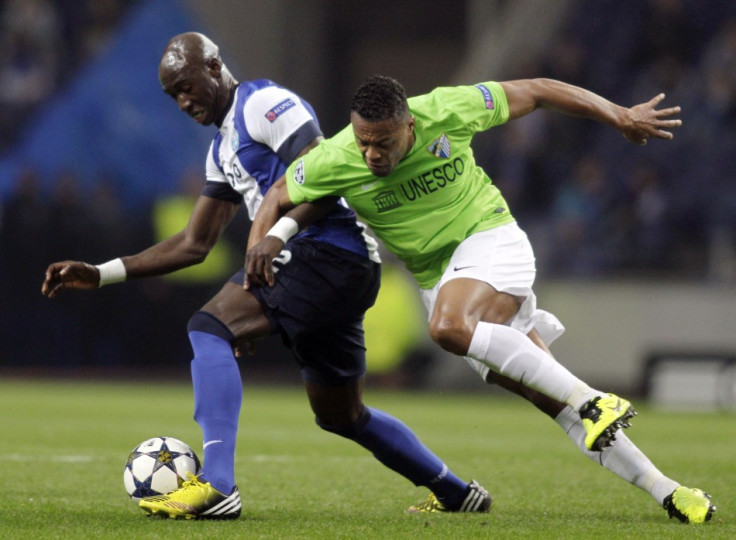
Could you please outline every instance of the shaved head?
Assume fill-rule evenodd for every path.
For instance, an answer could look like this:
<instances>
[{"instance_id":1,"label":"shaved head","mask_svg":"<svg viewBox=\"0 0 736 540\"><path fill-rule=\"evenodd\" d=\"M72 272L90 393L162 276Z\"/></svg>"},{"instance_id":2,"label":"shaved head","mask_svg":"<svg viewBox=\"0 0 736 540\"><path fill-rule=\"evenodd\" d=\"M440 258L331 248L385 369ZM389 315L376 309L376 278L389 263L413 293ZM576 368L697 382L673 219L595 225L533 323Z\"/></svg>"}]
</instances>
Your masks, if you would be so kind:
<instances>
[{"instance_id":1,"label":"shaved head","mask_svg":"<svg viewBox=\"0 0 736 540\"><path fill-rule=\"evenodd\" d=\"M202 124L220 123L226 112L230 96L234 93L237 82L228 71L219 54L219 47L204 34L193 32L187 32L173 37L166 46L158 66L158 76L164 91L176 100L180 109Z\"/></svg>"},{"instance_id":2,"label":"shaved head","mask_svg":"<svg viewBox=\"0 0 736 540\"><path fill-rule=\"evenodd\" d=\"M159 79L164 74L180 71L189 65L206 65L210 60L215 59L222 64L222 60L219 54L219 47L206 36L200 33L192 32L187 32L173 37L169 42L164 52L159 65Z\"/></svg>"}]
</instances>

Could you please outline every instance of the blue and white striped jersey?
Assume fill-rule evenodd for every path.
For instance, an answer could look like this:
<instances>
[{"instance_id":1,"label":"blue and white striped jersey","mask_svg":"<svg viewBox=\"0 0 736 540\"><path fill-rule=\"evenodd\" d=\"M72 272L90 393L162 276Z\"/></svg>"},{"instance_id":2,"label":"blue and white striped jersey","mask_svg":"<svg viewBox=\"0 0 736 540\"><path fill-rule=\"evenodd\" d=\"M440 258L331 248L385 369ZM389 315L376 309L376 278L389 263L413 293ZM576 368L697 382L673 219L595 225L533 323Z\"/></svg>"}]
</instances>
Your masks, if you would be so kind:
<instances>
[{"instance_id":1,"label":"blue and white striped jersey","mask_svg":"<svg viewBox=\"0 0 736 540\"><path fill-rule=\"evenodd\" d=\"M270 187L285 171L287 167L305 146L322 133L312 107L294 93L268 80L261 79L239 83L232 104L210 146L206 162L206 185L202 193L206 196L245 204L250 218L254 218L265 194ZM299 236L330 244L380 262L375 240L366 234L364 226L356 221L355 213L341 200L326 218L302 231Z\"/></svg>"}]
</instances>

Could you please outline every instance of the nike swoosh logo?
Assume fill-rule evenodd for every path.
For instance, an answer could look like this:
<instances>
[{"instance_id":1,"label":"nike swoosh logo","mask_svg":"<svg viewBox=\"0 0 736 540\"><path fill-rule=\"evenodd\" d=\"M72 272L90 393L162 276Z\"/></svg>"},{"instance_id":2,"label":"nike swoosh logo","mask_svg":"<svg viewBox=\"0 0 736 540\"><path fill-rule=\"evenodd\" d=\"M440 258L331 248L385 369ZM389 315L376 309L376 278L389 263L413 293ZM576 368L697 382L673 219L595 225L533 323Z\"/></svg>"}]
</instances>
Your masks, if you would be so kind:
<instances>
[{"instance_id":1,"label":"nike swoosh logo","mask_svg":"<svg viewBox=\"0 0 736 540\"><path fill-rule=\"evenodd\" d=\"M473 268L477 266L474 265L469 265L471 266L464 266L460 267L456 266L453 268L453 271L457 272L458 271L469 268Z\"/></svg>"},{"instance_id":2,"label":"nike swoosh logo","mask_svg":"<svg viewBox=\"0 0 736 540\"><path fill-rule=\"evenodd\" d=\"M203 445L203 449L204 449L213 444L218 443L222 443L225 441L219 440L212 440L205 442Z\"/></svg>"},{"instance_id":3,"label":"nike swoosh logo","mask_svg":"<svg viewBox=\"0 0 736 540\"><path fill-rule=\"evenodd\" d=\"M380 180L377 180L368 184L363 184L361 185L361 189L364 191L366 191L374 187L379 181Z\"/></svg>"},{"instance_id":4,"label":"nike swoosh logo","mask_svg":"<svg viewBox=\"0 0 736 540\"><path fill-rule=\"evenodd\" d=\"M616 406L612 409L616 412L620 412L622 409L622 403L620 399L618 399Z\"/></svg>"}]
</instances>

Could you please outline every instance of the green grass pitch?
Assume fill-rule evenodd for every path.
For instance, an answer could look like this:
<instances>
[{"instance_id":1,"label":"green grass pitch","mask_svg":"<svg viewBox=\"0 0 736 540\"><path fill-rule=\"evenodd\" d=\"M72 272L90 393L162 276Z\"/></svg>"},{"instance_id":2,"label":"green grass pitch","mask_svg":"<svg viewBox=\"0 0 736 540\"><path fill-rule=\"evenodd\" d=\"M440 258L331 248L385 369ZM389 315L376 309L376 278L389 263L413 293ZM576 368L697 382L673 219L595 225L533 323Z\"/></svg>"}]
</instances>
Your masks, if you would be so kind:
<instances>
[{"instance_id":1,"label":"green grass pitch","mask_svg":"<svg viewBox=\"0 0 736 540\"><path fill-rule=\"evenodd\" d=\"M151 436L168 435L187 441L201 455L200 430L192 419L192 392L186 383L147 384L6 379L0 381L2 495L0 499L0 538L36 539L47 538L257 538L316 539L627 538L736 538L736 416L732 413L682 413L656 411L641 403L629 435L666 475L711 493L719 509L712 521L702 526L687 526L669 518L649 495L624 482L582 456L555 424L518 398L486 393L470 394L366 391L366 402L404 420L461 478L477 478L493 494L493 508L488 515L407 515L404 508L423 499L427 492L381 466L361 447L316 428L302 389L246 385L236 464L236 476L243 499L243 515L234 522L188 522L145 517L124 491L121 474L129 450Z\"/></svg>"}]
</instances>

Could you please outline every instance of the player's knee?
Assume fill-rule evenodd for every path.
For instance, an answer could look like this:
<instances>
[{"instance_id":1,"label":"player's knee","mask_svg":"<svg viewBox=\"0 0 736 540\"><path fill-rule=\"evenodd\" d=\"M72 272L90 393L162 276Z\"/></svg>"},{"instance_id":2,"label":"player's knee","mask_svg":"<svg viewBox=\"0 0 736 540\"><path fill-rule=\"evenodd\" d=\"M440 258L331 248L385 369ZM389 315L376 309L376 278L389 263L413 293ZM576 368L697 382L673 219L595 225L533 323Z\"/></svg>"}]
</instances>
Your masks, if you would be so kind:
<instances>
[{"instance_id":1,"label":"player's knee","mask_svg":"<svg viewBox=\"0 0 736 540\"><path fill-rule=\"evenodd\" d=\"M322 429L349 439L353 439L363 428L370 418L370 411L364 406L361 411L357 413L350 413L346 411L347 414L336 413L326 414L317 414L315 417L316 424Z\"/></svg>"},{"instance_id":2,"label":"player's knee","mask_svg":"<svg viewBox=\"0 0 736 540\"><path fill-rule=\"evenodd\" d=\"M466 354L471 342L473 333L473 329L467 319L441 316L431 318L429 325L429 332L432 339L444 349L455 354L462 355Z\"/></svg>"},{"instance_id":3,"label":"player's knee","mask_svg":"<svg viewBox=\"0 0 736 540\"><path fill-rule=\"evenodd\" d=\"M204 311L196 311L189 320L187 327L187 333L198 332L211 334L217 336L230 343L234 342L234 337L232 333L224 323L216 317L211 314Z\"/></svg>"}]
</instances>

